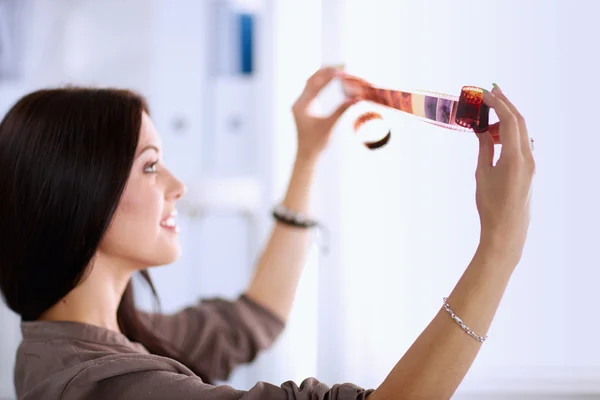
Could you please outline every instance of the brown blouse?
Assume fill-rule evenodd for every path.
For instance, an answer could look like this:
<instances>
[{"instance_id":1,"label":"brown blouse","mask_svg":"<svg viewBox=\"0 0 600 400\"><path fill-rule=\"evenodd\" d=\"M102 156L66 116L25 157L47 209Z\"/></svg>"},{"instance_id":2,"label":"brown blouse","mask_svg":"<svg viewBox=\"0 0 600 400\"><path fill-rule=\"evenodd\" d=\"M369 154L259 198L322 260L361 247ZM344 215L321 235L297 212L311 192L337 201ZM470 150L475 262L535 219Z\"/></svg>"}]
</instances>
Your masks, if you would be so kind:
<instances>
[{"instance_id":1,"label":"brown blouse","mask_svg":"<svg viewBox=\"0 0 600 400\"><path fill-rule=\"evenodd\" d=\"M365 390L352 384L342 384L329 387L313 378L306 379L298 386L290 381L278 386L260 381L248 391L237 390L229 386L214 386L205 383L184 365L175 360L150 354L141 344L130 341L120 333L99 327L75 322L46 321L22 322L23 340L18 348L14 378L18 399L30 400L105 399L139 399L266 400L277 399L346 400L365 399L373 390ZM225 380L236 365L252 361L260 351L270 346L285 326L277 317L244 295L233 301L210 298L172 315L156 315L156 332L194 360L199 370L206 371L212 380Z\"/></svg>"}]
</instances>

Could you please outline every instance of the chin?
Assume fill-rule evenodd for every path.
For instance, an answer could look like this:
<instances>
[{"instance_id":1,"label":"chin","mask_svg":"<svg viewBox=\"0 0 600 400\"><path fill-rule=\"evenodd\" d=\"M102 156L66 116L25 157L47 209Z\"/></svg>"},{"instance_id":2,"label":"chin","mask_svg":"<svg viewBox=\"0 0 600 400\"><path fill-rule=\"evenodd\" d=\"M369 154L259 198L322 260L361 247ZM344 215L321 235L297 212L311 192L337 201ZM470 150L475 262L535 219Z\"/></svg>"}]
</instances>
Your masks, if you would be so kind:
<instances>
[{"instance_id":1,"label":"chin","mask_svg":"<svg viewBox=\"0 0 600 400\"><path fill-rule=\"evenodd\" d=\"M179 259L181 255L181 249L179 245L175 246L173 246L173 247L164 251L159 257L161 262L156 265L165 265L173 263Z\"/></svg>"},{"instance_id":2,"label":"chin","mask_svg":"<svg viewBox=\"0 0 600 400\"><path fill-rule=\"evenodd\" d=\"M166 265L171 264L175 262L180 258L181 254L181 247L177 244L171 244L167 246L157 246L150 254L146 254L144 258L146 260L142 264L146 265L146 267L157 267Z\"/></svg>"}]
</instances>

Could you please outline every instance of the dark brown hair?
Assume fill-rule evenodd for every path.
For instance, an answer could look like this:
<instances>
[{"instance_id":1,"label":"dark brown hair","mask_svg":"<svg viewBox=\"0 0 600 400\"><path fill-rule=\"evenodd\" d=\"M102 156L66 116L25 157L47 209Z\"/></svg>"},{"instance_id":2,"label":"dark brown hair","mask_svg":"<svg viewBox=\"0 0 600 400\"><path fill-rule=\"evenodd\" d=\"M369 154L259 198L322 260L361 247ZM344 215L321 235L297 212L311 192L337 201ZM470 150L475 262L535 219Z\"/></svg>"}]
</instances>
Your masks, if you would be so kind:
<instances>
[{"instance_id":1,"label":"dark brown hair","mask_svg":"<svg viewBox=\"0 0 600 400\"><path fill-rule=\"evenodd\" d=\"M140 96L127 90L80 88L62 88L36 91L23 97L9 111L0 125L0 289L7 305L25 321L35 320L79 284L89 268L93 267L93 257L112 219L129 176L138 142L143 111L148 112L147 102ZM130 280L120 302L117 317L120 328L129 339L142 343L151 353L176 359L184 364L207 382L207 378L174 349L154 335L150 328L143 324L134 303L133 286ZM142 275L158 301L156 290L147 271L142 271Z\"/></svg>"}]
</instances>

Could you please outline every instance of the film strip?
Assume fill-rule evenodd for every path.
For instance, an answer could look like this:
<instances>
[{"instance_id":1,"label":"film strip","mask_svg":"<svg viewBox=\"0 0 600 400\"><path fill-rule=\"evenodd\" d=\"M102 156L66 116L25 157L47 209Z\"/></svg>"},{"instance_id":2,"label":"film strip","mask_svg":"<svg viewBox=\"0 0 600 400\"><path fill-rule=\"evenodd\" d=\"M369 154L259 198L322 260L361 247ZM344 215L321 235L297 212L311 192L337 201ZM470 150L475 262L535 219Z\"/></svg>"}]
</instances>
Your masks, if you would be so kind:
<instances>
[{"instance_id":1,"label":"film strip","mask_svg":"<svg viewBox=\"0 0 600 400\"><path fill-rule=\"evenodd\" d=\"M464 86L459 96L423 91L405 91L380 88L360 78L344 73L339 76L345 98L368 101L410 114L428 123L449 129L468 132L485 132L489 125L489 108L483 101L483 89L475 86ZM391 129L381 132L378 139L362 141L368 149L377 149L387 144L391 137ZM367 122L384 119L378 112L368 112L363 114L355 121L354 128L357 132Z\"/></svg>"}]
</instances>

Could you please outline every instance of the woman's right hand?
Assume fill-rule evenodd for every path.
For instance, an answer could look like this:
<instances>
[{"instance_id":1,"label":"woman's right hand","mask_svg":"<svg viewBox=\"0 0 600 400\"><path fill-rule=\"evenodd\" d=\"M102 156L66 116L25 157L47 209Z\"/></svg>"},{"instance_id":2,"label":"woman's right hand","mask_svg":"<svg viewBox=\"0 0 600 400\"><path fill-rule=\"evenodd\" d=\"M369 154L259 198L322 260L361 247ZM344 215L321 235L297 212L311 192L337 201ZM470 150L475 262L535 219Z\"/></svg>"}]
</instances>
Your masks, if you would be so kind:
<instances>
[{"instance_id":1,"label":"woman's right hand","mask_svg":"<svg viewBox=\"0 0 600 400\"><path fill-rule=\"evenodd\" d=\"M369 396L369 400L398 399L450 399L469 370L481 347L481 340L470 336L469 332L486 337L512 273L520 258L528 230L530 193L535 166L525 121L517 110L499 89L495 88L492 92L485 92L484 102L495 110L499 118L499 123L489 128L494 133L498 128L502 149L498 162L494 165L494 141L492 133L488 132L479 135L481 145L476 175L477 184L476 199L481 221L481 242L473 258L445 303L468 326L469 330L452 318L444 307L440 309L429 325L419 336L377 389Z\"/></svg>"},{"instance_id":2,"label":"woman's right hand","mask_svg":"<svg viewBox=\"0 0 600 400\"><path fill-rule=\"evenodd\" d=\"M494 109L499 119L498 126L500 141L502 145L501 154L496 164L493 166L494 152L494 140L490 131L478 135L480 142L479 158L476 174L476 201L481 223L481 235L480 246L508 251L518 259L521 257L527 234L529 223L531 185L535 170L535 165L529 136L524 118L498 87L494 86L493 91L484 93L483 100L490 108Z\"/></svg>"}]
</instances>

